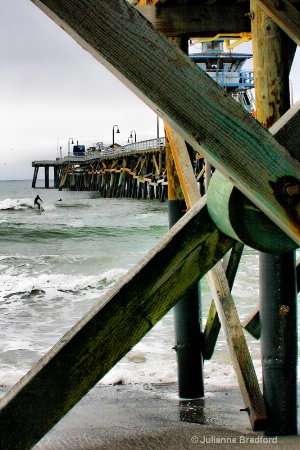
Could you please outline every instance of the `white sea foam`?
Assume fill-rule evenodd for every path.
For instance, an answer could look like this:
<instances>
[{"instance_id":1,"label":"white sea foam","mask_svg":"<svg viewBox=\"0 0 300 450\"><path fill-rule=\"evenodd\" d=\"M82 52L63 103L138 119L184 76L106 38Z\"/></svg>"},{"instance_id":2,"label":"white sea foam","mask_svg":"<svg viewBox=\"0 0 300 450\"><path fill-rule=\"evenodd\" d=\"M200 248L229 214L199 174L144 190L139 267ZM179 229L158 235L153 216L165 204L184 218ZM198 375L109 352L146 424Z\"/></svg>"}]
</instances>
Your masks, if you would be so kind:
<instances>
[{"instance_id":1,"label":"white sea foam","mask_svg":"<svg viewBox=\"0 0 300 450\"><path fill-rule=\"evenodd\" d=\"M12 209L16 210L32 208L34 207L33 200L30 198L24 198L16 199L8 198L1 201L0 202L0 210L7 210Z\"/></svg>"},{"instance_id":2,"label":"white sea foam","mask_svg":"<svg viewBox=\"0 0 300 450\"><path fill-rule=\"evenodd\" d=\"M5 184L7 190L0 193L1 221L14 227L15 234L1 236L0 313L0 384L12 385L74 325L130 267L134 265L167 230L167 213L164 204L122 199L100 199L88 192L79 192L44 190L41 194L46 212L41 215L32 212L34 197L28 181L19 185ZM105 384L118 382L143 384L148 383L172 382L177 380L177 367L172 313L168 313L100 382ZM258 290L257 286L258 270L256 253L246 249L234 284L233 295L239 313L242 318L249 316L258 304ZM221 331L212 360L204 362L205 391L210 391L210 386L236 386L237 382L224 335ZM261 381L261 371L259 343L247 335L247 340L258 376ZM203 279L203 324L211 301L211 296ZM79 238L74 227L88 228L85 235L82 231ZM63 201L58 203L60 196Z\"/></svg>"}]
</instances>

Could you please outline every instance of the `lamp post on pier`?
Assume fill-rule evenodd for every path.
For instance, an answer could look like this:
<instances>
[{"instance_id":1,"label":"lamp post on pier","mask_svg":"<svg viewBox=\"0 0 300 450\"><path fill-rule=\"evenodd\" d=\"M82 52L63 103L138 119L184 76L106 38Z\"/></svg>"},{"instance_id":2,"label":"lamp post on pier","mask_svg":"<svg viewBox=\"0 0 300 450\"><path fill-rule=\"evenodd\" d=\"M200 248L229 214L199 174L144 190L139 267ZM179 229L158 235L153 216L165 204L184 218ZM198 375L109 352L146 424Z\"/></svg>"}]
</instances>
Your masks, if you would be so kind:
<instances>
[{"instance_id":1,"label":"lamp post on pier","mask_svg":"<svg viewBox=\"0 0 300 450\"><path fill-rule=\"evenodd\" d=\"M74 138L69 138L68 141L68 157L70 157L70 141L72 141L71 144L74 144L73 139Z\"/></svg>"},{"instance_id":2,"label":"lamp post on pier","mask_svg":"<svg viewBox=\"0 0 300 450\"><path fill-rule=\"evenodd\" d=\"M115 142L115 127L117 128L116 133L120 133L118 125L113 125L112 134L113 141L112 146L112 148L114 148Z\"/></svg>"},{"instance_id":3,"label":"lamp post on pier","mask_svg":"<svg viewBox=\"0 0 300 450\"><path fill-rule=\"evenodd\" d=\"M132 129L130 136L129 136L132 140L133 138L132 132L133 133L135 134L135 141L134 141L136 144L136 132L133 130Z\"/></svg>"}]
</instances>

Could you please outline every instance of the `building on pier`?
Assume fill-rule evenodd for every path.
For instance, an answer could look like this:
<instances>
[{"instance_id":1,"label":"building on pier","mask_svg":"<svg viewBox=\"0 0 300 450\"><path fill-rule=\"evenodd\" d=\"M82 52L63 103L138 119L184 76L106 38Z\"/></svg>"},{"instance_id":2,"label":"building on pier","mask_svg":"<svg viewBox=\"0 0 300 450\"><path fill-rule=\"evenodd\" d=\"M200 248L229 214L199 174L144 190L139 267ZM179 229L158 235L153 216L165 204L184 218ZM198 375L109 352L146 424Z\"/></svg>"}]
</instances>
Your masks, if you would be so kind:
<instances>
[{"instance_id":1,"label":"building on pier","mask_svg":"<svg viewBox=\"0 0 300 450\"><path fill-rule=\"evenodd\" d=\"M191 48L194 49L200 45L201 47L201 52L194 51L190 54L190 58L203 70L219 85L228 92L250 113L255 109L255 103L253 94L254 82L254 75L253 70L244 68L245 63L252 58L252 54L233 52L232 49L241 42L238 37L244 40L241 32L240 36L230 36L218 35L214 40L200 39L193 40ZM229 43L234 38L234 44ZM224 44L226 44L226 51L224 51Z\"/></svg>"}]
</instances>

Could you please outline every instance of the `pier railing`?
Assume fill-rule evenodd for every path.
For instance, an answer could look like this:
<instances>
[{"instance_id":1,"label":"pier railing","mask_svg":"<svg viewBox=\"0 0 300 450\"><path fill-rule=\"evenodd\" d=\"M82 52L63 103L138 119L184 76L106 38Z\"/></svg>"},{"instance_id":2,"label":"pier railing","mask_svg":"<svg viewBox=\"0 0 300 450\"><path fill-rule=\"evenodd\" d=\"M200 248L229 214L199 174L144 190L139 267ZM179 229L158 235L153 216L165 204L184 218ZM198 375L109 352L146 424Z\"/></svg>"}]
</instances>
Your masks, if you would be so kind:
<instances>
[{"instance_id":1,"label":"pier railing","mask_svg":"<svg viewBox=\"0 0 300 450\"><path fill-rule=\"evenodd\" d=\"M207 74L212 78L220 85L223 87L236 87L246 89L254 88L254 71L250 70L241 70L237 72L216 71L212 72L208 71Z\"/></svg>"},{"instance_id":2,"label":"pier railing","mask_svg":"<svg viewBox=\"0 0 300 450\"><path fill-rule=\"evenodd\" d=\"M150 150L163 149L165 145L165 137L147 140L146 140L135 143L131 143L127 145L119 147L111 148L113 147L106 147L100 151L93 151L92 153L82 152L74 153L63 158L61 158L65 161L69 161L75 158L79 161L87 161L95 159L115 156Z\"/></svg>"}]
</instances>

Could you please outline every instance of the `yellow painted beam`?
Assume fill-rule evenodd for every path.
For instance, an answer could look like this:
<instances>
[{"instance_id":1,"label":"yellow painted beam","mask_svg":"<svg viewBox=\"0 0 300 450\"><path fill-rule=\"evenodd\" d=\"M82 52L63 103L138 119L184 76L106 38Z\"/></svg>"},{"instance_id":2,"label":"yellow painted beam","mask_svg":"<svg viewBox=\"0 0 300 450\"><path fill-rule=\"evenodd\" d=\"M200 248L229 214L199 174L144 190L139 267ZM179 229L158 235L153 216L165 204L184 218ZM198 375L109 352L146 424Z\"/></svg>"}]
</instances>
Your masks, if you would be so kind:
<instances>
[{"instance_id":1,"label":"yellow painted beam","mask_svg":"<svg viewBox=\"0 0 300 450\"><path fill-rule=\"evenodd\" d=\"M201 198L195 176L186 144L183 138L176 132L165 122L165 129L172 153L176 169L180 182L181 187L183 192L186 203L187 208L189 209Z\"/></svg>"}]
</instances>

